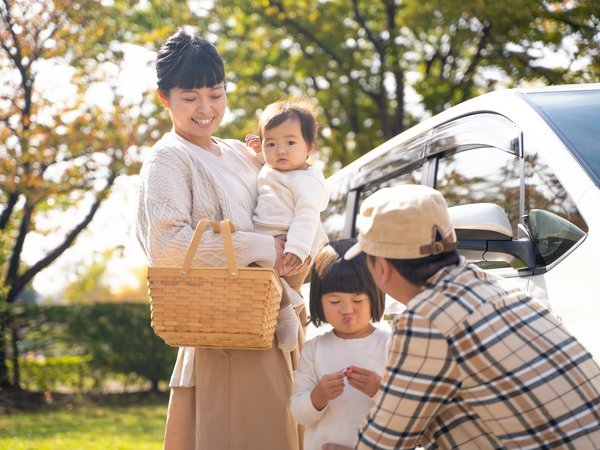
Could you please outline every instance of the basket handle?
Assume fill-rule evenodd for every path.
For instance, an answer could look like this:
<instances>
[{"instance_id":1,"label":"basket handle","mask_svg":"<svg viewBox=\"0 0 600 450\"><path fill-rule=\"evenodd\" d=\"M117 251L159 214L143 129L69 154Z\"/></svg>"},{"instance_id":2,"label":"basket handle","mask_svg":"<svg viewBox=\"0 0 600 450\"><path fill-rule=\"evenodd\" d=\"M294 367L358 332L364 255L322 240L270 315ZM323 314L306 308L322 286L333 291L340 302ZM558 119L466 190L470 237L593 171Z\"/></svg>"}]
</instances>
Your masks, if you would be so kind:
<instances>
[{"instance_id":1,"label":"basket handle","mask_svg":"<svg viewBox=\"0 0 600 450\"><path fill-rule=\"evenodd\" d=\"M216 233L221 233L225 249L229 274L231 278L237 277L239 273L234 251L232 239L232 232L236 232L235 225L228 219L224 219L219 223L206 219L202 219L197 225L189 245L184 262L180 271L180 276L185 277L189 274L191 264L205 228L210 225Z\"/></svg>"}]
</instances>

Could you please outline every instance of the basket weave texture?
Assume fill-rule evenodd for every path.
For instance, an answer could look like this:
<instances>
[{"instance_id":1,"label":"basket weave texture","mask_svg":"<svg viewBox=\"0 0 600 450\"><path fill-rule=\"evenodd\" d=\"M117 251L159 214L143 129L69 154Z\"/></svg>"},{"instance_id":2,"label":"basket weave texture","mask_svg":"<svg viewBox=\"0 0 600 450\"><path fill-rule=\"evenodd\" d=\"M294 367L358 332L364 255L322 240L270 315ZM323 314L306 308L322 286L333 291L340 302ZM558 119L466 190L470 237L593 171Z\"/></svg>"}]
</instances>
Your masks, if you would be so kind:
<instances>
[{"instance_id":1,"label":"basket weave texture","mask_svg":"<svg viewBox=\"0 0 600 450\"><path fill-rule=\"evenodd\" d=\"M231 233L235 229L228 219L219 224L203 219L197 226L182 267L149 267L147 275L151 310L151 324L155 333L171 346L184 346L231 349L266 349L271 348L282 291L278 275L273 268L247 267L237 267L233 247ZM227 256L228 267L205 267L189 268L203 232L207 225L211 225L216 232L221 232Z\"/></svg>"}]
</instances>

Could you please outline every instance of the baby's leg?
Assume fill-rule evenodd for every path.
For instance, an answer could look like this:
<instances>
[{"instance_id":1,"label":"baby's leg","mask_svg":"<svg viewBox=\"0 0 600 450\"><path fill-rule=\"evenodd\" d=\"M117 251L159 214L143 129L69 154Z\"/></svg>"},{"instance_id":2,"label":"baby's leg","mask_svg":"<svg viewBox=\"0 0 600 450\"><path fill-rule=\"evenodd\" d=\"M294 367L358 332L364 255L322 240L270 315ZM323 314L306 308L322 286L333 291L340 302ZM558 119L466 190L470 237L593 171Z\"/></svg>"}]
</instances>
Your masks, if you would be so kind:
<instances>
[{"instance_id":1,"label":"baby's leg","mask_svg":"<svg viewBox=\"0 0 600 450\"><path fill-rule=\"evenodd\" d=\"M284 351L291 351L298 346L298 335L300 323L298 314L304 307L304 300L300 294L300 289L309 272L309 268L302 272L290 277L285 277L280 279L283 287L283 292L277 322L276 334L279 348Z\"/></svg>"}]
</instances>

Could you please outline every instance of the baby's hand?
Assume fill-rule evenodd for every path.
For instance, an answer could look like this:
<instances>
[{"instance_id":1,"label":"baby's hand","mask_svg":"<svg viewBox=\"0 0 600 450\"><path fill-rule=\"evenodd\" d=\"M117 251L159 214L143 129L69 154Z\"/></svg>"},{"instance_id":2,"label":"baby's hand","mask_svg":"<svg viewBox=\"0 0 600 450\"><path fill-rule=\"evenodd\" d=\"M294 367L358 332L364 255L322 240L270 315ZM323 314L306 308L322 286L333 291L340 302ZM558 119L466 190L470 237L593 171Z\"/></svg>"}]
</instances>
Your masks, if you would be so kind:
<instances>
[{"instance_id":1,"label":"baby's hand","mask_svg":"<svg viewBox=\"0 0 600 450\"><path fill-rule=\"evenodd\" d=\"M297 255L290 253L284 253L283 257L284 275L292 275L297 273L299 268L303 265L301 259Z\"/></svg>"},{"instance_id":2,"label":"baby's hand","mask_svg":"<svg viewBox=\"0 0 600 450\"><path fill-rule=\"evenodd\" d=\"M382 377L375 372L356 366L351 366L343 371L348 380L348 384L370 397L373 397L379 389Z\"/></svg>"},{"instance_id":3,"label":"baby's hand","mask_svg":"<svg viewBox=\"0 0 600 450\"><path fill-rule=\"evenodd\" d=\"M261 151L260 139L257 135L251 134L247 134L245 138L245 142L248 147L252 149L255 153L260 153Z\"/></svg>"}]
</instances>

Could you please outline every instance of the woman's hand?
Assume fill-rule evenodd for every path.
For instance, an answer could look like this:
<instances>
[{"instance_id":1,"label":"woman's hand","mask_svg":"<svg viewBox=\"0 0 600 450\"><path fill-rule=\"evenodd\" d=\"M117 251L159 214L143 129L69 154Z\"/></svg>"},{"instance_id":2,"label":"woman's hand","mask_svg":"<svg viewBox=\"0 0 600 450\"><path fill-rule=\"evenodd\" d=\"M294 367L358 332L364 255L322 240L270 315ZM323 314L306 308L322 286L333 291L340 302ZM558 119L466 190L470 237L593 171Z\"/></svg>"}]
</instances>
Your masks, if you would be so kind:
<instances>
[{"instance_id":1,"label":"woman's hand","mask_svg":"<svg viewBox=\"0 0 600 450\"><path fill-rule=\"evenodd\" d=\"M379 389L382 377L375 372L356 366L349 366L344 372L348 380L349 385L362 392L369 397L373 397Z\"/></svg>"},{"instance_id":2,"label":"woman's hand","mask_svg":"<svg viewBox=\"0 0 600 450\"><path fill-rule=\"evenodd\" d=\"M259 136L252 134L247 134L245 137L245 141L246 145L250 148L256 153L260 153L261 151L261 147L260 140Z\"/></svg>"},{"instance_id":3,"label":"woman's hand","mask_svg":"<svg viewBox=\"0 0 600 450\"><path fill-rule=\"evenodd\" d=\"M344 373L341 371L324 375L320 380L318 384L311 392L311 400L314 407L320 411L326 407L329 401L334 399L341 395L344 389Z\"/></svg>"}]
</instances>

